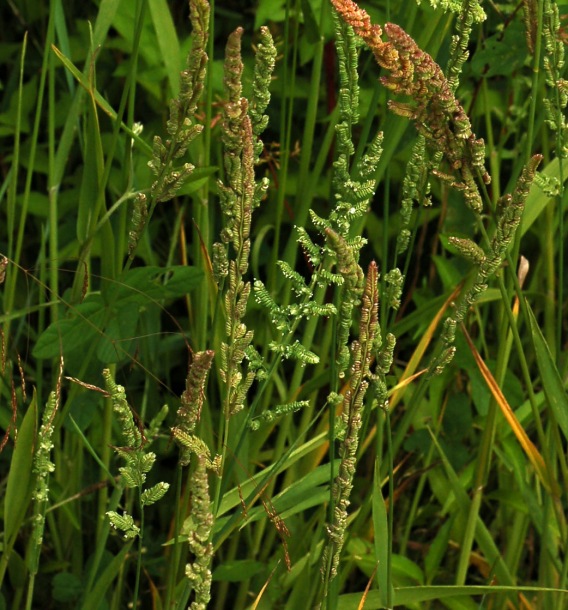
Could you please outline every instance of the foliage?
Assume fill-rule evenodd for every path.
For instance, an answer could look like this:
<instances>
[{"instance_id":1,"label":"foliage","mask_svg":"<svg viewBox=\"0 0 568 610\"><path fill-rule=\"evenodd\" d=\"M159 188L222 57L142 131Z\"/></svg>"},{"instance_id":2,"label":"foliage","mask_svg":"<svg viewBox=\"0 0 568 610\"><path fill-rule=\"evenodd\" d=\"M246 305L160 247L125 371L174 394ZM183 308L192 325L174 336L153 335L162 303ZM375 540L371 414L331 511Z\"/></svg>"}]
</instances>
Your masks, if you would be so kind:
<instances>
[{"instance_id":1,"label":"foliage","mask_svg":"<svg viewBox=\"0 0 568 610\"><path fill-rule=\"evenodd\" d=\"M2 310L0 370L3 492L0 608L275 608L562 608L568 598L566 327L565 214L566 104L564 4L550 0L484 4L471 0L400 3L342 0L189 1L189 15L166 0L27 3L16 0L0 8L3 100L0 104L0 274Z\"/></svg>"}]
</instances>

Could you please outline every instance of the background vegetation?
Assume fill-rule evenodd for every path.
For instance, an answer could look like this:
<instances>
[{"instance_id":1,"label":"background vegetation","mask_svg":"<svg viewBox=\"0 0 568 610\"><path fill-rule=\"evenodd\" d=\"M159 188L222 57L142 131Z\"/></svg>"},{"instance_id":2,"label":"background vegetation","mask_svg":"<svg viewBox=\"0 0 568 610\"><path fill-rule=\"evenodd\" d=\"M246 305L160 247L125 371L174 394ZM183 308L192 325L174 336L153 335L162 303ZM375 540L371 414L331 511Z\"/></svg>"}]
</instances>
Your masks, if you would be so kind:
<instances>
[{"instance_id":1,"label":"background vegetation","mask_svg":"<svg viewBox=\"0 0 568 610\"><path fill-rule=\"evenodd\" d=\"M409 61L397 63L372 35L359 14L355 5L340 1L341 21L326 0L219 1L194 3L191 24L186 3L161 0L11 1L0 6L0 266L2 281L0 388L2 535L0 608L278 608L564 608L568 605L567 459L565 205L566 152L564 59L566 2L535 0L484 3L485 17L476 2L359 2L374 24L398 24L414 39L416 48L393 27L381 36Z\"/></svg>"}]
</instances>

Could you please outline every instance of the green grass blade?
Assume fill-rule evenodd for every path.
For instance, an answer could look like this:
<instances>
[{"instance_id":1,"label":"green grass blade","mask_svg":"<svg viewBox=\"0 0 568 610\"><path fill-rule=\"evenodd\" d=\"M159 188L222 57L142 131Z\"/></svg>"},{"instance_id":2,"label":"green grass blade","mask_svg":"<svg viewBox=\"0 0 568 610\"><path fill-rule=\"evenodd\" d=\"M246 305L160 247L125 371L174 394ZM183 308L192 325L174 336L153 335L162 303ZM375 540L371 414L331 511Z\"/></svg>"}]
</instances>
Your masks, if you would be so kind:
<instances>
[{"instance_id":1,"label":"green grass blade","mask_svg":"<svg viewBox=\"0 0 568 610\"><path fill-rule=\"evenodd\" d=\"M125 559L132 545L132 540L124 545L120 551L106 566L98 576L95 585L89 593L88 598L81 607L82 610L97 610L108 588L119 573L124 564Z\"/></svg>"},{"instance_id":2,"label":"green grass blade","mask_svg":"<svg viewBox=\"0 0 568 610\"><path fill-rule=\"evenodd\" d=\"M377 571L377 578L379 586L379 591L382 607L386 607L388 596L388 590L391 585L389 575L389 546L388 542L389 538L389 529L387 509L381 490L380 477L380 470L377 464L374 471L374 476L372 498L372 513L374 532L374 537L375 553L378 564Z\"/></svg>"},{"instance_id":3,"label":"green grass blade","mask_svg":"<svg viewBox=\"0 0 568 610\"><path fill-rule=\"evenodd\" d=\"M467 596L474 596L478 597L499 593L508 593L515 595L521 592L533 593L546 591L552 593L562 594L566 592L561 589L546 589L538 587L517 587L497 585L490 586L424 586L395 588L395 607L405 607L411 604L416 604L434 600L448 600L452 598ZM367 610L379 610L384 608L380 599L380 592L371 590L366 597L364 607L360 606L364 593L352 593L340 596L338 610L359 610L363 607Z\"/></svg>"},{"instance_id":4,"label":"green grass blade","mask_svg":"<svg viewBox=\"0 0 568 610\"><path fill-rule=\"evenodd\" d=\"M33 484L32 467L37 426L37 400L34 394L18 432L13 455L7 481L4 506L4 539L9 542L15 537L25 516L28 505L31 499L31 493Z\"/></svg>"},{"instance_id":5,"label":"green grass blade","mask_svg":"<svg viewBox=\"0 0 568 610\"><path fill-rule=\"evenodd\" d=\"M70 72L85 91L89 91L90 87L88 79L73 63L70 59L63 54L57 47L52 46L53 51L61 62ZM140 150L149 158L152 156L152 149L150 145L145 142L142 138L129 127L121 122L121 128L127 135L135 141ZM117 117L117 113L96 89L93 93L96 104L114 121Z\"/></svg>"},{"instance_id":6,"label":"green grass blade","mask_svg":"<svg viewBox=\"0 0 568 610\"><path fill-rule=\"evenodd\" d=\"M556 196L544 192L543 189L534 182L531 187L526 201L520 229L521 236L527 232L549 203L553 202ZM554 158L540 173L547 181L555 181L560 182L560 164L558 158ZM568 174L565 173L563 177L564 181L568 178Z\"/></svg>"},{"instance_id":7,"label":"green grass blade","mask_svg":"<svg viewBox=\"0 0 568 610\"><path fill-rule=\"evenodd\" d=\"M172 96L177 98L179 91L179 72L181 68L181 58L180 45L169 8L165 0L149 0L149 6L151 18L155 29L161 54L165 65L168 80Z\"/></svg>"},{"instance_id":8,"label":"green grass blade","mask_svg":"<svg viewBox=\"0 0 568 610\"><path fill-rule=\"evenodd\" d=\"M568 397L558 369L555 363L547 343L544 337L532 310L527 301L527 309L529 313L529 319L532 339L535 351L537 364L540 373L544 391L551 409L553 415L563 433L565 438L568 439Z\"/></svg>"}]
</instances>

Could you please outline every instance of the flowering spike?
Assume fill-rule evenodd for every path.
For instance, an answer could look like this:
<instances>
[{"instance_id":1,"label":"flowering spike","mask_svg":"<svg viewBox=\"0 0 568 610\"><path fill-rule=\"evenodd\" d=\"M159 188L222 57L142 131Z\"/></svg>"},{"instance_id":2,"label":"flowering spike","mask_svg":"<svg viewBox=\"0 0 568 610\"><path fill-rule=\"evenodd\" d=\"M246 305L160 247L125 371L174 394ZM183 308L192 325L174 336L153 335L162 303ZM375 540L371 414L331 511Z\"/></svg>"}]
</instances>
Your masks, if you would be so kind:
<instances>
[{"instance_id":1,"label":"flowering spike","mask_svg":"<svg viewBox=\"0 0 568 610\"><path fill-rule=\"evenodd\" d=\"M392 100L388 104L392 111L414 121L418 130L426 139L431 149L444 154L450 166L461 178L452 185L463 186L466 203L476 211L481 211L481 200L475 182L476 169L482 165L484 157L483 141L474 137L469 120L462 107L454 96L452 86L432 57L420 49L412 38L398 25L391 23L385 24L385 32L389 40L384 43L381 38L382 32L380 26L372 25L368 14L351 0L332 0L333 6L344 21L350 25L372 50L379 65L388 72L380 79L384 86L396 94L403 95L414 101L410 104ZM488 180L486 172L483 179Z\"/></svg>"}]
</instances>

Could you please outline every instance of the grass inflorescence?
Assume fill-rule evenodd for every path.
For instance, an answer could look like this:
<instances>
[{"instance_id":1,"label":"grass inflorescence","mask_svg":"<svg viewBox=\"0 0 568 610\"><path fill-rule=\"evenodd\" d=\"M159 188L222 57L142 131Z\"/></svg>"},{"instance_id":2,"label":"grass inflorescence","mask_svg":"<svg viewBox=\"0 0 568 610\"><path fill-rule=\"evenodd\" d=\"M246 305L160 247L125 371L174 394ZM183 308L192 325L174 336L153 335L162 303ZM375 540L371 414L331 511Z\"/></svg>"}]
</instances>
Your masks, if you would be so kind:
<instances>
[{"instance_id":1,"label":"grass inflorescence","mask_svg":"<svg viewBox=\"0 0 568 610\"><path fill-rule=\"evenodd\" d=\"M563 608L568 602L567 444L568 424L565 248L566 104L564 5L553 0L527 0L520 5L462 0L399 3L344 0L217 2L189 0L189 13L166 2L99 0L88 7L57 0L48 4L12 2L1 8L2 46L0 280L2 305L0 335L2 514L0 608L172 609L527 608Z\"/></svg>"}]
</instances>

